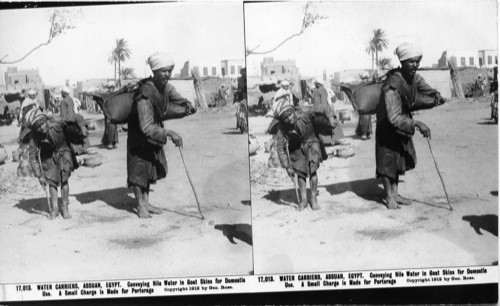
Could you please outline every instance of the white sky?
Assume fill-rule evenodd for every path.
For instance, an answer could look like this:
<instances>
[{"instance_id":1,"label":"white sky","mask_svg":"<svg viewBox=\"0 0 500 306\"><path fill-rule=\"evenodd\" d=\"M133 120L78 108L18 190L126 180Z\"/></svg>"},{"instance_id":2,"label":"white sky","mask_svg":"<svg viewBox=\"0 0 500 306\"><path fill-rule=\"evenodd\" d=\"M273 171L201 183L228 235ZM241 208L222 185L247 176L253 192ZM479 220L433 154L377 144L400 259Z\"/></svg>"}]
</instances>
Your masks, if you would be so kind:
<instances>
[{"instance_id":1,"label":"white sky","mask_svg":"<svg viewBox=\"0 0 500 306\"><path fill-rule=\"evenodd\" d=\"M380 28L385 31L390 46L378 57L391 57L393 66L400 65L393 51L403 41L413 41L422 47L424 56L420 67L430 67L437 62L444 50L471 50L498 49L498 9L496 1L482 0L478 1L342 1L315 3L316 11L328 17L308 29L300 36L292 39L275 51L264 56L271 56L275 59L295 59L301 74L309 76L320 76L325 68L328 74L347 69L371 69L371 56L364 51L373 34L373 30ZM245 27L247 48L252 49L259 45L256 51L269 50L291 34L301 30L304 3L296 2L285 2L281 3L245 3ZM247 71L250 76L259 71L263 56L250 54L247 58Z\"/></svg>"},{"instance_id":2,"label":"white sky","mask_svg":"<svg viewBox=\"0 0 500 306\"><path fill-rule=\"evenodd\" d=\"M244 59L244 40L243 7L242 2L201 2L173 3L109 5L74 7L65 7L69 9L81 10L81 16L76 22L76 28L68 31L63 35L56 38L50 44L39 49L19 63L8 65L0 65L1 80L0 84L4 84L4 73L8 67L17 65L18 69L39 69L40 75L46 85L63 85L67 78L71 84L93 78L114 78L113 65L107 62L116 39L125 38L132 53L130 58L121 67L133 67L138 78L152 73L145 62L148 56L157 51L167 51L173 54L176 62L174 73L178 73L186 60L201 62L206 61L219 61L225 59ZM9 55L5 60L18 59L34 46L47 40L50 26L48 18L53 8L31 9L0 10L0 58Z\"/></svg>"}]
</instances>

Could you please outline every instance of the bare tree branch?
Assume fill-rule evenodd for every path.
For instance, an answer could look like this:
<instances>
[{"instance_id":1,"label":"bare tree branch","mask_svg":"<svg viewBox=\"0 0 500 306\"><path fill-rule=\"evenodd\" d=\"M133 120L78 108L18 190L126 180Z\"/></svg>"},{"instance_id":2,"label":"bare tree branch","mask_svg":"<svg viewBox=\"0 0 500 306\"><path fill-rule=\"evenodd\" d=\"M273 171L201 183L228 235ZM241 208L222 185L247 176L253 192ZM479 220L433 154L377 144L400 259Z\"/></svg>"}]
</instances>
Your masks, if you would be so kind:
<instances>
[{"instance_id":1,"label":"bare tree branch","mask_svg":"<svg viewBox=\"0 0 500 306\"><path fill-rule=\"evenodd\" d=\"M43 43L41 43L34 47L30 50L24 55L18 59L14 60L7 61L3 60L9 56L7 55L0 59L0 64L12 64L17 63L23 60L31 54L38 49L51 43L53 39L60 35L65 33L65 31L71 29L75 28L71 20L68 20L69 17L67 16L68 12L67 10L54 10L50 16L50 20L51 26L49 31L49 35L47 41Z\"/></svg>"},{"instance_id":2,"label":"bare tree branch","mask_svg":"<svg viewBox=\"0 0 500 306\"><path fill-rule=\"evenodd\" d=\"M246 56L253 54L260 55L270 53L274 51L293 38L299 36L303 34L307 28L311 27L316 22L323 19L327 19L328 17L319 14L315 12L311 12L312 8L312 3L308 2L304 8L304 14L301 29L300 31L291 35L286 38L276 46L268 50L264 51L255 51L258 47L258 46L252 50L246 49Z\"/></svg>"}]
</instances>

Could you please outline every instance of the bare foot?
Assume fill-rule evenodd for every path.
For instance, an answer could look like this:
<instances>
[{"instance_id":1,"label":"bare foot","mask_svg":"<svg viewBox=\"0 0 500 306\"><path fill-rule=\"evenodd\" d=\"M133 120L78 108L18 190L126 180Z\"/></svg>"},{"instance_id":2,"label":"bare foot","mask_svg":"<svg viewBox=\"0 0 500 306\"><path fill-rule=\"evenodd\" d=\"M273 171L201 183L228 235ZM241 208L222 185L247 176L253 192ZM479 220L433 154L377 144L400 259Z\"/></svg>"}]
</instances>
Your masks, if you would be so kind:
<instances>
[{"instance_id":1,"label":"bare foot","mask_svg":"<svg viewBox=\"0 0 500 306\"><path fill-rule=\"evenodd\" d=\"M59 213L58 209L54 209L50 212L49 219L51 220L56 219L59 214Z\"/></svg>"},{"instance_id":2,"label":"bare foot","mask_svg":"<svg viewBox=\"0 0 500 306\"><path fill-rule=\"evenodd\" d=\"M62 216L64 219L68 219L72 218L71 214L69 212L68 208L68 204L63 204L61 207L60 211Z\"/></svg>"},{"instance_id":3,"label":"bare foot","mask_svg":"<svg viewBox=\"0 0 500 306\"><path fill-rule=\"evenodd\" d=\"M400 209L400 208L397 202L392 198L388 198L387 200L386 198L387 204L388 209Z\"/></svg>"},{"instance_id":4,"label":"bare foot","mask_svg":"<svg viewBox=\"0 0 500 306\"><path fill-rule=\"evenodd\" d=\"M307 202L303 202L305 201L301 202L297 208L298 211L303 211L307 206Z\"/></svg>"},{"instance_id":5,"label":"bare foot","mask_svg":"<svg viewBox=\"0 0 500 306\"><path fill-rule=\"evenodd\" d=\"M152 217L149 213L147 208L147 204L143 205L137 205L137 213L140 219L141 218L152 218Z\"/></svg>"},{"instance_id":6,"label":"bare foot","mask_svg":"<svg viewBox=\"0 0 500 306\"><path fill-rule=\"evenodd\" d=\"M317 199L314 197L311 198L311 203L310 205L312 210L320 210L321 208L317 202Z\"/></svg>"},{"instance_id":7,"label":"bare foot","mask_svg":"<svg viewBox=\"0 0 500 306\"><path fill-rule=\"evenodd\" d=\"M163 212L163 210L148 203L147 206L147 210L149 213L156 214L162 214Z\"/></svg>"},{"instance_id":8,"label":"bare foot","mask_svg":"<svg viewBox=\"0 0 500 306\"><path fill-rule=\"evenodd\" d=\"M407 206L408 205L412 205L412 200L407 198L401 197L403 196L398 195L396 198L396 202L399 204Z\"/></svg>"}]
</instances>

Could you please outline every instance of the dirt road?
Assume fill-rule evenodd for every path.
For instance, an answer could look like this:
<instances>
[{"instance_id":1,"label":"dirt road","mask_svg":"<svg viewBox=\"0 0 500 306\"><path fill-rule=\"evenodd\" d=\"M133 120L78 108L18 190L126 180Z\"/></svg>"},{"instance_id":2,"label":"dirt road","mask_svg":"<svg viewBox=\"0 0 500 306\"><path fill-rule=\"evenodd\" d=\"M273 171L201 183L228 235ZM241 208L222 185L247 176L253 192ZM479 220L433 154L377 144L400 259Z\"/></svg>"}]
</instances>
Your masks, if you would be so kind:
<instances>
[{"instance_id":1,"label":"dirt road","mask_svg":"<svg viewBox=\"0 0 500 306\"><path fill-rule=\"evenodd\" d=\"M248 150L248 135L237 132L233 108L228 107L222 111L205 111L180 120L167 121L166 126L180 134L184 140L184 159L200 200L206 220L200 220L194 196L183 166L178 149L170 141L165 147L169 168L168 177L152 187L150 198L152 204L163 208L165 212L148 220L139 219L134 212L134 196L126 186L126 132L120 132L118 150L108 150L100 145L101 130L93 132L90 137L91 143L103 159L103 164L95 168L80 167L70 177L70 211L73 217L69 220L58 219L51 221L46 217L48 211L44 192L35 179L19 179L15 176L17 165L10 160L0 167L0 177L10 188L0 193L1 214L0 219L0 282L5 283L82 280L127 279L211 275L245 275L252 272L252 245ZM4 143L9 153L18 148L13 139L17 136L18 127L0 127L0 142Z\"/></svg>"},{"instance_id":2,"label":"dirt road","mask_svg":"<svg viewBox=\"0 0 500 306\"><path fill-rule=\"evenodd\" d=\"M429 125L432 132L432 148L445 182L454 210L450 211L426 141L419 133L414 138L418 158L417 167L401 178L400 193L413 199L413 205L396 210L388 210L383 203L384 192L381 184L375 179L374 150L374 139L364 141L353 136L356 122L347 122L344 126L345 139L356 148L356 155L346 160L331 156L319 169L319 202L322 208L319 212L309 208L302 212L295 211L294 206L296 202L294 188L283 169L274 170L274 175L263 173L269 155L262 148L256 155L251 157L251 173L258 173L260 180L253 175L252 196L255 273L305 272L320 271L341 271L427 267L487 265L498 264L498 126L491 123L489 103L484 101L455 101L442 107L418 113L415 117ZM253 117L249 119L251 133L255 135L262 146L271 137L263 134L270 119L261 117Z\"/></svg>"}]
</instances>

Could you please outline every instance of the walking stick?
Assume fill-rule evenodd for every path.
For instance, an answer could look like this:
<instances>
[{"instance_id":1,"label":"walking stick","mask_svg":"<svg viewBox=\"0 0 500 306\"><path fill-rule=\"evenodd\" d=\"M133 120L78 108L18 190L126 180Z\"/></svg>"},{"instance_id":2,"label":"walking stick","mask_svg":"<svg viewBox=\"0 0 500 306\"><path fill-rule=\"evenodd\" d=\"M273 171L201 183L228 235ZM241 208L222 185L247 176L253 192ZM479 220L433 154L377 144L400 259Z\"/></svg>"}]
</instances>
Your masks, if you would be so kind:
<instances>
[{"instance_id":1,"label":"walking stick","mask_svg":"<svg viewBox=\"0 0 500 306\"><path fill-rule=\"evenodd\" d=\"M178 147L182 161L185 170L190 184L194 193L195 198L199 212L201 216L202 221L203 220L205 219L202 213L200 205L197 194L191 179L187 168L185 163L181 147Z\"/></svg>"},{"instance_id":2,"label":"walking stick","mask_svg":"<svg viewBox=\"0 0 500 306\"><path fill-rule=\"evenodd\" d=\"M430 151L432 157L438 174L442 184L447 200L450 210L453 210L445 185L444 181L440 172L435 158L433 153L429 138L427 136L427 140Z\"/></svg>"},{"instance_id":3,"label":"walking stick","mask_svg":"<svg viewBox=\"0 0 500 306\"><path fill-rule=\"evenodd\" d=\"M48 207L49 214L51 214L51 208L50 197L48 189L48 184L45 184L44 189L46 196ZM40 167L41 174L43 177L43 168L40 155L41 153L39 149L37 156Z\"/></svg>"},{"instance_id":4,"label":"walking stick","mask_svg":"<svg viewBox=\"0 0 500 306\"><path fill-rule=\"evenodd\" d=\"M293 180L295 192L297 200L297 204L300 205L300 201L298 187L298 182L297 173L294 173L294 177ZM291 167L291 161L289 152L288 147L288 143L287 141L286 147L286 151L288 160Z\"/></svg>"}]
</instances>

